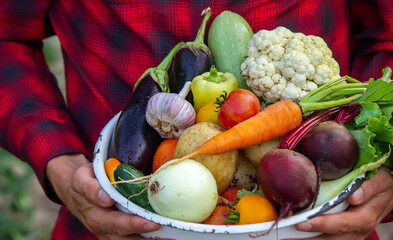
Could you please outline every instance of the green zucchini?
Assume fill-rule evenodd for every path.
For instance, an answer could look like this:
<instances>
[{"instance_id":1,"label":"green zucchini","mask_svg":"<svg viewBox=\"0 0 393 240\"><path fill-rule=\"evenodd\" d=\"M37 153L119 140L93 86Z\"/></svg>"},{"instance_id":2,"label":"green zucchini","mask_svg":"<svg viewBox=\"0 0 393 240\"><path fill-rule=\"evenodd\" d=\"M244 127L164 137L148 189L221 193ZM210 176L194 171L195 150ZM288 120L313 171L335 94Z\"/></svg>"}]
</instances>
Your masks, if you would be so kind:
<instances>
[{"instance_id":1,"label":"green zucchini","mask_svg":"<svg viewBox=\"0 0 393 240\"><path fill-rule=\"evenodd\" d=\"M249 89L244 78L242 76L240 67L247 55L247 45L253 34L253 32L247 21L239 14L229 11L223 11L213 20L208 33L208 46L211 51L215 61L215 65L218 71L223 72L231 72L237 77L241 88Z\"/></svg>"},{"instance_id":2,"label":"green zucchini","mask_svg":"<svg viewBox=\"0 0 393 240\"><path fill-rule=\"evenodd\" d=\"M149 203L147 190L148 182L144 180L142 181L138 181L130 183L116 183L116 189L125 197L132 202L141 207L154 213L154 211ZM123 163L118 166L114 172L114 177L115 181L131 180L137 178L145 176L138 170L130 164Z\"/></svg>"}]
</instances>

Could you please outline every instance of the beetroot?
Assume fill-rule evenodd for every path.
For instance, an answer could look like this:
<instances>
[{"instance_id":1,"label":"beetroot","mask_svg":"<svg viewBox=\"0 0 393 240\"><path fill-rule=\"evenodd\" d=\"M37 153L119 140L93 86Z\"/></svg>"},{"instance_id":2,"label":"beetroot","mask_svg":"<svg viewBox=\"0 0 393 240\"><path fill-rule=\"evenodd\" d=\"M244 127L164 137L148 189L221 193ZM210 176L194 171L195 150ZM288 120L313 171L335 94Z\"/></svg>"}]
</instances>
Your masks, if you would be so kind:
<instances>
[{"instance_id":1,"label":"beetroot","mask_svg":"<svg viewBox=\"0 0 393 240\"><path fill-rule=\"evenodd\" d=\"M317 173L314 165L308 158L301 154L292 150L284 149L276 149L269 152L263 157L258 170L258 183L264 194L276 207L280 208L280 213L278 219L292 215L295 212L306 209L315 199L318 183Z\"/></svg>"},{"instance_id":2,"label":"beetroot","mask_svg":"<svg viewBox=\"0 0 393 240\"><path fill-rule=\"evenodd\" d=\"M308 157L315 165L317 169L320 168L321 180L332 180L343 176L351 170L356 163L358 159L359 150L357 142L348 129L344 126L333 121L327 121L319 124L312 128L302 139L299 144L299 152Z\"/></svg>"}]
</instances>

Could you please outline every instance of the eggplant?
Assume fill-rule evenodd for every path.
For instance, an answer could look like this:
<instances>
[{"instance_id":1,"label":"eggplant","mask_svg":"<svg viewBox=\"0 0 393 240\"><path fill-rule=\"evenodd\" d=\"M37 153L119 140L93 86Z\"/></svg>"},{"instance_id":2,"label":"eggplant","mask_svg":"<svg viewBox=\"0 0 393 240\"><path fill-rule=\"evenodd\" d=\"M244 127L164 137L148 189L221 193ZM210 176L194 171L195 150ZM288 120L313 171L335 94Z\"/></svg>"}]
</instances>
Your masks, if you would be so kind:
<instances>
[{"instance_id":1,"label":"eggplant","mask_svg":"<svg viewBox=\"0 0 393 240\"><path fill-rule=\"evenodd\" d=\"M175 93L179 93L183 87L185 83L189 81L191 82L193 78L205 72L208 72L214 63L213 55L208 47L204 42L205 31L207 23L212 14L209 6L202 13L203 19L195 40L191 42L187 42L181 47L177 51L174 57L173 62L171 69L170 75L169 86L170 92ZM192 91L190 91L186 98L189 102L193 103Z\"/></svg>"},{"instance_id":2,"label":"eggplant","mask_svg":"<svg viewBox=\"0 0 393 240\"><path fill-rule=\"evenodd\" d=\"M146 175L152 173L152 163L154 154L159 145L164 139L160 137L157 131L148 124L145 118L148 100L154 95L160 92L169 92L168 83L169 79L168 70L172 62L174 54L183 43L178 43L163 60L158 66L147 69L137 82L131 95L126 105L122 111L116 124L111 143L108 157L113 157L124 163L131 165Z\"/></svg>"}]
</instances>

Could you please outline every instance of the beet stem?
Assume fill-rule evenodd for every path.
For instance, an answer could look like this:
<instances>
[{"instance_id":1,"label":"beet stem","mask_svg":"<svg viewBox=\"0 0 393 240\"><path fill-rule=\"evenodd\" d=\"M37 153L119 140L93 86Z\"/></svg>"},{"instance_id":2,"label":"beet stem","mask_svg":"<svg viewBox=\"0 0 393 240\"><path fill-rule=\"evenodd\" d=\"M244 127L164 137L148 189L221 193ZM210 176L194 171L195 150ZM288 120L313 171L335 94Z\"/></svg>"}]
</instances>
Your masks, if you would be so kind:
<instances>
[{"instance_id":1,"label":"beet stem","mask_svg":"<svg viewBox=\"0 0 393 240\"><path fill-rule=\"evenodd\" d=\"M294 150L297 145L306 133L316 125L321 122L333 119L334 115L338 112L340 108L334 108L330 109L324 110L318 113L304 121L301 125L291 132L280 144L278 148L281 149L287 149Z\"/></svg>"}]
</instances>

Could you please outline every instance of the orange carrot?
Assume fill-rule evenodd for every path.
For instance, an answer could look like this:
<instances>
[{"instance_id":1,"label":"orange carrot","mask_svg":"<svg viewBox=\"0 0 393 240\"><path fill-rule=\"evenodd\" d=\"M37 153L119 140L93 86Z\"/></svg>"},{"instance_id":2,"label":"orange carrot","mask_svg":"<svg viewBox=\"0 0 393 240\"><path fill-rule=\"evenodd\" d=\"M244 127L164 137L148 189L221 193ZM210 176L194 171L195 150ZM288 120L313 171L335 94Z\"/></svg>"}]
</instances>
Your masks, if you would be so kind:
<instances>
[{"instance_id":1,"label":"orange carrot","mask_svg":"<svg viewBox=\"0 0 393 240\"><path fill-rule=\"evenodd\" d=\"M298 104L290 101L280 101L267 107L254 116L215 136L208 140L195 151L179 159L179 161L191 158L197 155L215 155L231 151L237 149L244 148L284 136L301 124L302 120L302 111Z\"/></svg>"}]
</instances>

